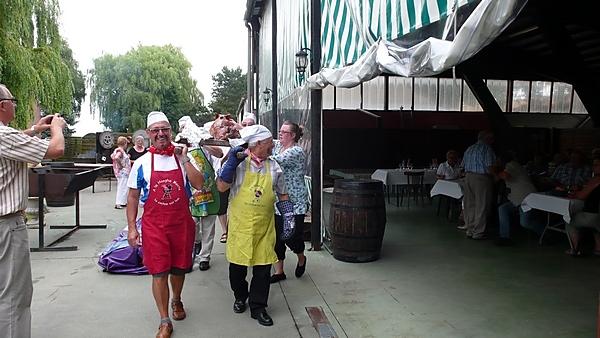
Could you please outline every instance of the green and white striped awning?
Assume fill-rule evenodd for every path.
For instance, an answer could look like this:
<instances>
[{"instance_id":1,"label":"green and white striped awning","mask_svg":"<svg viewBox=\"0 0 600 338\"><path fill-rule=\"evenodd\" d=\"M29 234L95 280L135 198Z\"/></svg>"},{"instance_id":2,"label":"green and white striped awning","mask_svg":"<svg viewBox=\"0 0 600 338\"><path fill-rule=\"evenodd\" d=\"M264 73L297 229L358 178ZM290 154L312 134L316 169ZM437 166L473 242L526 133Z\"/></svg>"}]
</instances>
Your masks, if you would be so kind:
<instances>
[{"instance_id":1,"label":"green and white striped awning","mask_svg":"<svg viewBox=\"0 0 600 338\"><path fill-rule=\"evenodd\" d=\"M355 62L373 44L380 38L388 41L392 41L404 35L436 21L446 18L455 5L461 6L478 0L321 0L322 12L322 66L326 68L338 68Z\"/></svg>"}]
</instances>

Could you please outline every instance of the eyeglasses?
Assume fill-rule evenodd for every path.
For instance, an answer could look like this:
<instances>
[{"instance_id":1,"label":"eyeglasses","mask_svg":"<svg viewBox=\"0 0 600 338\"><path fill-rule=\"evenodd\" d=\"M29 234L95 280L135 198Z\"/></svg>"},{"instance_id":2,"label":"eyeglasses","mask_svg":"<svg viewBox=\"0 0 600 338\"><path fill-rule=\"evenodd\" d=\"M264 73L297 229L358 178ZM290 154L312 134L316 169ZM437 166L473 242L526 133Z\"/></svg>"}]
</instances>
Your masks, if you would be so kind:
<instances>
[{"instance_id":1,"label":"eyeglasses","mask_svg":"<svg viewBox=\"0 0 600 338\"><path fill-rule=\"evenodd\" d=\"M161 132L165 134L171 132L171 131L170 127L167 127L163 128L157 128L149 129L149 132L155 134Z\"/></svg>"},{"instance_id":2,"label":"eyeglasses","mask_svg":"<svg viewBox=\"0 0 600 338\"><path fill-rule=\"evenodd\" d=\"M0 98L0 102L5 101L10 101L14 104L16 104L14 105L18 104L18 100L14 98Z\"/></svg>"},{"instance_id":3,"label":"eyeglasses","mask_svg":"<svg viewBox=\"0 0 600 338\"><path fill-rule=\"evenodd\" d=\"M289 131L285 131L281 130L278 132L281 134L290 134L293 132Z\"/></svg>"}]
</instances>

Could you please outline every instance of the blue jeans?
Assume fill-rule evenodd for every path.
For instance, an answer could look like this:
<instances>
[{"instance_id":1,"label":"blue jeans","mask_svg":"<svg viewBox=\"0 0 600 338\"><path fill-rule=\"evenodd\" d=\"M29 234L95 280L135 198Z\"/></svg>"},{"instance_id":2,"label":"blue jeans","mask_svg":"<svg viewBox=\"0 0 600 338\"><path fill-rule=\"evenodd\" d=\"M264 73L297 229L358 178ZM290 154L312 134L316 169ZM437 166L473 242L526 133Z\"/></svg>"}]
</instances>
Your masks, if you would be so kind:
<instances>
[{"instance_id":1,"label":"blue jeans","mask_svg":"<svg viewBox=\"0 0 600 338\"><path fill-rule=\"evenodd\" d=\"M513 204L509 201L502 204L498 207L499 223L499 236L502 238L510 238L510 230L513 220L517 215L518 212L520 225L535 232L539 235L541 235L545 227L545 223L543 219L540 215L536 214L535 210L532 210L525 212L519 207Z\"/></svg>"}]
</instances>

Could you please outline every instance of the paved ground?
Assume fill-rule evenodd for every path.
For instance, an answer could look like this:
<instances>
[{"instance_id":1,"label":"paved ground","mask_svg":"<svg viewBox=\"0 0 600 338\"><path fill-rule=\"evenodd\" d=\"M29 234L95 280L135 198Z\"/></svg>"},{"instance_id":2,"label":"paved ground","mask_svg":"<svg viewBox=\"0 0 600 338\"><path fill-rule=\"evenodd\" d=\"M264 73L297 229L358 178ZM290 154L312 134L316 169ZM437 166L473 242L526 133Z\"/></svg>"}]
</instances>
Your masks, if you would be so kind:
<instances>
[{"instance_id":1,"label":"paved ground","mask_svg":"<svg viewBox=\"0 0 600 338\"><path fill-rule=\"evenodd\" d=\"M573 259L564 255L564 243L541 247L526 236L515 248L497 248L490 243L468 240L445 219L436 217L432 207L407 209L388 205L388 220L381 259L372 263L356 264L338 262L326 251L308 252L307 274L299 280L293 277L295 258L290 256L286 268L287 280L271 288L268 310L276 324L271 328L260 327L248 314L234 314L231 309L233 298L229 286L223 244L216 243L210 270L202 272L196 270L187 277L183 297L188 313L188 319L175 323L175 337L317 337L305 307L322 307L338 337L593 337L595 332L600 284L600 258ZM114 189L108 193L107 182L101 182L93 195L90 188L81 192L82 223L107 223L107 230L80 230L60 245L78 245L78 251L32 253L34 296L32 307L34 337L154 337L158 319L150 290L150 277L113 275L101 272L97 264L97 255L125 224L124 210L114 210ZM46 224L73 224L74 207L50 208ZM46 237L48 243L66 230L50 229ZM30 244L37 247L37 229L30 231Z\"/></svg>"}]
</instances>

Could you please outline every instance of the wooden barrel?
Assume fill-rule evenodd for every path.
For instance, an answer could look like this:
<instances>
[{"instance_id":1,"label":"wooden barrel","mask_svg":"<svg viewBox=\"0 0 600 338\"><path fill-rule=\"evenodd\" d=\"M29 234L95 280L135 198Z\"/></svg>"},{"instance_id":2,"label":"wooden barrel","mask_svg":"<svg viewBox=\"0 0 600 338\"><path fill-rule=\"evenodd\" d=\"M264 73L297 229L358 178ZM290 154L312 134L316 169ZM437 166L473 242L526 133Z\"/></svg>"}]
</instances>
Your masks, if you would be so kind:
<instances>
[{"instance_id":1,"label":"wooden barrel","mask_svg":"<svg viewBox=\"0 0 600 338\"><path fill-rule=\"evenodd\" d=\"M366 262L373 261L379 258L385 229L386 219L385 201L383 191L383 182L375 180L358 180L340 179L335 181L332 201L330 209L330 219L328 227L331 238L331 247L334 258L347 262Z\"/></svg>"}]
</instances>

